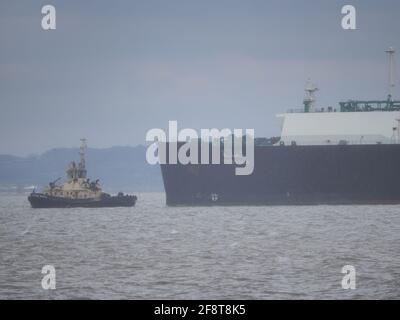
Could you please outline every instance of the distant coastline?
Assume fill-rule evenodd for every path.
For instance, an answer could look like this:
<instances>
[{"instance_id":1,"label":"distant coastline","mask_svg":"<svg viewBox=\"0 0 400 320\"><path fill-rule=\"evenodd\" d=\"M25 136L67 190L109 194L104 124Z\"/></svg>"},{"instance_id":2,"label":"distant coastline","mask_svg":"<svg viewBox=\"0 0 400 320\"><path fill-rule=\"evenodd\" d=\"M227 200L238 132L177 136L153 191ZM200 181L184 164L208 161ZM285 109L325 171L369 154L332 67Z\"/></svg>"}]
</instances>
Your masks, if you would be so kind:
<instances>
[{"instance_id":1,"label":"distant coastline","mask_svg":"<svg viewBox=\"0 0 400 320\"><path fill-rule=\"evenodd\" d=\"M87 160L89 167L88 177L101 177L103 186L105 190L112 193L121 190L140 192L161 192L164 190L159 166L153 166L148 164L145 157L146 147L141 145L133 147L127 146L117 146L102 149L88 148L87 153ZM30 192L34 187L40 188L59 177L64 177L68 162L72 159L78 159L78 148L56 148L47 151L39 155L35 155L24 157L4 154L0 154L0 193L21 193Z\"/></svg>"}]
</instances>

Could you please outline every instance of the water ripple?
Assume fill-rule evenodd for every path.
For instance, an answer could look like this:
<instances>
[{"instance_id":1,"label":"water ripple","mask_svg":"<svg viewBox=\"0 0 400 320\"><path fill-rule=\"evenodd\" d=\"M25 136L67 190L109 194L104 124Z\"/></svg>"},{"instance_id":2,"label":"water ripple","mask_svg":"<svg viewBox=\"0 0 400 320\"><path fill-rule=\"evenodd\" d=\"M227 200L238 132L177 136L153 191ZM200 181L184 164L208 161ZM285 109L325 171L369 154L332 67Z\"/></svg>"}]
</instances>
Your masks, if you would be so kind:
<instances>
[{"instance_id":1,"label":"water ripple","mask_svg":"<svg viewBox=\"0 0 400 320\"><path fill-rule=\"evenodd\" d=\"M31 209L23 196L0 196L0 298L13 299L253 299L400 299L400 206L329 206L173 208L165 207L164 194L140 194L137 206L133 208L93 209ZM46 291L41 288L41 267L50 263L56 267L57 290ZM348 264L355 266L357 271L357 289L348 291L341 288L341 268Z\"/></svg>"}]
</instances>

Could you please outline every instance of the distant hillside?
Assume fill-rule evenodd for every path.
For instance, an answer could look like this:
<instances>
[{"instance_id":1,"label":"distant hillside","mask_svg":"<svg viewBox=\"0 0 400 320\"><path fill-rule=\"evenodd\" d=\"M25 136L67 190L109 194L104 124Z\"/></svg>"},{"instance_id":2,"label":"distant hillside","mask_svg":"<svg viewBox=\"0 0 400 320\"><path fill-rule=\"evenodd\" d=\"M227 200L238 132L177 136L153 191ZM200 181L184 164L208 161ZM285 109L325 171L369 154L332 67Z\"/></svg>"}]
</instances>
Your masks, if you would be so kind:
<instances>
[{"instance_id":1,"label":"distant hillside","mask_svg":"<svg viewBox=\"0 0 400 320\"><path fill-rule=\"evenodd\" d=\"M115 147L104 149L96 149L88 148L86 160L88 172L88 177L94 180L99 178L104 190L109 192L128 191L163 191L163 186L160 167L147 164L145 156L146 147L142 146L135 147ZM65 169L72 160L79 161L78 149L68 148L51 149L39 156L21 157L6 155L0 155L0 186L3 190L10 187L21 187L33 185L39 186L43 186L60 177L65 178Z\"/></svg>"}]
</instances>

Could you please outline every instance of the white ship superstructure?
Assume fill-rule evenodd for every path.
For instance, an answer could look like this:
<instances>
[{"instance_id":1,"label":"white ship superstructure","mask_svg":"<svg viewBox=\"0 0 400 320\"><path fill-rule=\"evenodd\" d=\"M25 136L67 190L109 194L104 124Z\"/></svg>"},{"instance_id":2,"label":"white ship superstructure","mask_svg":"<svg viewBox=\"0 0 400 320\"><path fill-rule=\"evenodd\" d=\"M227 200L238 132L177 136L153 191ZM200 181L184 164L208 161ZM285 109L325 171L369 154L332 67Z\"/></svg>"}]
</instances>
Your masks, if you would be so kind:
<instances>
[{"instance_id":1,"label":"white ship superstructure","mask_svg":"<svg viewBox=\"0 0 400 320\"><path fill-rule=\"evenodd\" d=\"M305 88L306 96L303 102L305 108L294 110L290 110L285 113L277 115L281 122L281 135L280 144L316 145L333 144L377 144L400 143L400 101L393 100L392 96L394 85L394 55L395 51L392 47L385 51L389 56L389 93L386 100L374 101L367 101L351 100L339 103L340 107L315 108L315 92L319 89L309 81Z\"/></svg>"}]
</instances>

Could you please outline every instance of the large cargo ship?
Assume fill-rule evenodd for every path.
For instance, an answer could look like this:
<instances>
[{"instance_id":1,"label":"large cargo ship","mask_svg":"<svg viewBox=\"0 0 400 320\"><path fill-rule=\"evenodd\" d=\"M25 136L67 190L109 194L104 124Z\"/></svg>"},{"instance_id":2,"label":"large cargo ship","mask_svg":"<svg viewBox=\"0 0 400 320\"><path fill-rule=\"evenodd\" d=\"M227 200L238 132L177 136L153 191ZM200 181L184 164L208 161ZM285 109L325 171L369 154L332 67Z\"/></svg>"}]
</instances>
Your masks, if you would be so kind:
<instances>
[{"instance_id":1,"label":"large cargo ship","mask_svg":"<svg viewBox=\"0 0 400 320\"><path fill-rule=\"evenodd\" d=\"M276 139L255 139L254 156L254 169L251 175L235 175L235 164L161 164L167 205L294 205L325 204L400 204L400 102L392 99L393 81L394 49L390 48L387 52L390 60L390 73L389 94L386 100L367 101L351 100L340 102L338 107L315 108L315 92L317 88L309 82L306 88L304 106L301 110L293 109L277 116L281 122L281 136Z\"/></svg>"}]
</instances>

